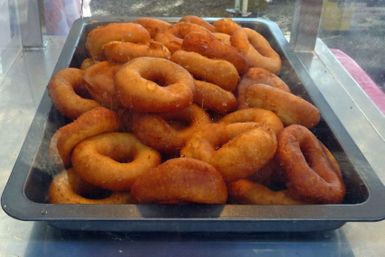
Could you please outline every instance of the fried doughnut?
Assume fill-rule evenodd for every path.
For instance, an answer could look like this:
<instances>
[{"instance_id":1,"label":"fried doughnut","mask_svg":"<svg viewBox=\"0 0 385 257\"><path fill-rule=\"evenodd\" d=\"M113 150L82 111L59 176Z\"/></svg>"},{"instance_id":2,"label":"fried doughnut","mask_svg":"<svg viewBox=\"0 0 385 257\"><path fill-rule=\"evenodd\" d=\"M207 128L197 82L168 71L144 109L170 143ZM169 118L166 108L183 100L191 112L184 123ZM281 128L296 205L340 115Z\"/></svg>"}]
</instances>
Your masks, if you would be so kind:
<instances>
[{"instance_id":1,"label":"fried doughnut","mask_svg":"<svg viewBox=\"0 0 385 257\"><path fill-rule=\"evenodd\" d=\"M194 80L195 86L194 103L195 103L205 109L206 109L221 113L226 113L236 109L237 105L237 101L234 95L230 92L223 89L217 85L204 81Z\"/></svg>"},{"instance_id":2,"label":"fried doughnut","mask_svg":"<svg viewBox=\"0 0 385 257\"><path fill-rule=\"evenodd\" d=\"M125 192L112 192L106 196L102 198L98 198L94 199L83 195L87 195L88 192L78 192L81 191L90 191L82 189L85 185L88 188L92 186L82 181L78 177L75 172L71 170L65 170L56 175L53 179L50 185L49 190L49 202L53 204L124 204L128 203L132 201L129 193ZM93 187L91 191L96 191ZM96 189L100 192L102 190Z\"/></svg>"},{"instance_id":3,"label":"fried doughnut","mask_svg":"<svg viewBox=\"0 0 385 257\"><path fill-rule=\"evenodd\" d=\"M205 81L213 83L228 91L234 91L239 81L239 76L237 70L232 63L225 60L219 60L211 59L200 54L199 53L183 51L184 50L179 50L174 52L171 58L172 61L180 65L190 72L196 79Z\"/></svg>"},{"instance_id":4,"label":"fried doughnut","mask_svg":"<svg viewBox=\"0 0 385 257\"><path fill-rule=\"evenodd\" d=\"M180 22L188 22L196 24L206 28L208 30L212 32L213 32L217 29L214 26L201 18L197 16L191 15L187 15L189 16L185 16L180 19Z\"/></svg>"},{"instance_id":5,"label":"fried doughnut","mask_svg":"<svg viewBox=\"0 0 385 257\"><path fill-rule=\"evenodd\" d=\"M231 123L244 122L255 122L263 125L269 127L277 134L283 129L283 125L281 121L277 115L272 112L268 110L257 108L251 108L247 109L243 109L228 114L219 121L227 124Z\"/></svg>"},{"instance_id":6,"label":"fried doughnut","mask_svg":"<svg viewBox=\"0 0 385 257\"><path fill-rule=\"evenodd\" d=\"M227 60L235 66L239 74L242 74L246 72L248 68L248 64L246 60L233 46L225 44L220 40L215 37L212 33L205 31L197 32L192 32L185 36L182 46L183 50L196 52L202 55L210 58Z\"/></svg>"},{"instance_id":7,"label":"fried doughnut","mask_svg":"<svg viewBox=\"0 0 385 257\"><path fill-rule=\"evenodd\" d=\"M248 62L251 67L259 67L264 68L274 73L278 73L281 68L281 59L278 53L272 48L267 40L260 34L254 30L247 28L243 28L234 32L231 36L231 44L235 47L244 55Z\"/></svg>"},{"instance_id":8,"label":"fried doughnut","mask_svg":"<svg viewBox=\"0 0 385 257\"><path fill-rule=\"evenodd\" d=\"M318 124L320 117L320 112L315 106L303 99L295 95L267 85L261 84L250 85L250 86L243 90L242 94L238 94L238 100L239 108L248 108L253 107L266 109L274 112L282 121L285 125L296 124L300 124L310 128Z\"/></svg>"},{"instance_id":9,"label":"fried doughnut","mask_svg":"<svg viewBox=\"0 0 385 257\"><path fill-rule=\"evenodd\" d=\"M287 92L290 92L290 89L286 83L275 74L265 69L256 67L252 67L243 75L238 87L238 91L240 95L243 94L242 90L244 90L249 86L253 84L263 84L271 86L276 88L281 89Z\"/></svg>"},{"instance_id":10,"label":"fried doughnut","mask_svg":"<svg viewBox=\"0 0 385 257\"><path fill-rule=\"evenodd\" d=\"M151 168L157 166L160 162L160 155L154 150L144 145L135 137L128 133L122 133L114 132L99 135L85 140L78 144L73 150L72 159L73 168L80 177L89 183L102 188L115 191L120 191L129 190L131 186L138 177Z\"/></svg>"},{"instance_id":11,"label":"fried doughnut","mask_svg":"<svg viewBox=\"0 0 385 257\"><path fill-rule=\"evenodd\" d=\"M230 35L224 33L216 32L212 34L214 35L214 36L221 41L227 45L231 45Z\"/></svg>"},{"instance_id":12,"label":"fried doughnut","mask_svg":"<svg viewBox=\"0 0 385 257\"><path fill-rule=\"evenodd\" d=\"M151 38L155 38L155 36L159 33L163 32L170 28L172 25L169 23L165 21L159 19L147 17L143 17L135 20L133 22L141 25L145 28L147 29L151 36Z\"/></svg>"},{"instance_id":13,"label":"fried doughnut","mask_svg":"<svg viewBox=\"0 0 385 257\"><path fill-rule=\"evenodd\" d=\"M112 63L106 61L102 61L93 65L86 70L84 74L84 80L86 81L86 85L87 89L93 98L94 99L104 106L113 109L115 109L120 106L117 100L115 89L114 78L116 72L120 69L121 65Z\"/></svg>"},{"instance_id":14,"label":"fried doughnut","mask_svg":"<svg viewBox=\"0 0 385 257\"><path fill-rule=\"evenodd\" d=\"M241 28L243 28L242 27L229 18L223 18L225 19L220 19L214 22L213 25L216 29L217 32L219 32L231 35L232 34L237 30Z\"/></svg>"},{"instance_id":15,"label":"fried doughnut","mask_svg":"<svg viewBox=\"0 0 385 257\"><path fill-rule=\"evenodd\" d=\"M162 112L182 110L192 104L194 89L194 82L192 77L189 72L177 64L163 58L145 57L139 57L126 64L116 73L115 80L118 97L122 105L140 112Z\"/></svg>"},{"instance_id":16,"label":"fried doughnut","mask_svg":"<svg viewBox=\"0 0 385 257\"><path fill-rule=\"evenodd\" d=\"M132 196L140 203L164 203L168 204L183 203L216 204L224 204L227 200L227 188L220 173L212 166L204 162L188 158L177 158L168 160L155 168L151 169L138 178L132 187L131 192Z\"/></svg>"},{"instance_id":17,"label":"fried doughnut","mask_svg":"<svg viewBox=\"0 0 385 257\"><path fill-rule=\"evenodd\" d=\"M263 185L246 179L241 179L236 181L229 184L229 194L231 199L239 203L247 204L270 205L295 205L304 204L304 201L297 200L291 197L286 190L274 191Z\"/></svg>"},{"instance_id":18,"label":"fried doughnut","mask_svg":"<svg viewBox=\"0 0 385 257\"><path fill-rule=\"evenodd\" d=\"M208 162L220 171L226 181L232 181L249 176L256 172L272 159L275 153L277 146L276 136L272 130L268 128L262 127L255 123L240 123L226 124L220 123L207 125L198 132L189 140L181 151L181 156L193 158Z\"/></svg>"},{"instance_id":19,"label":"fried doughnut","mask_svg":"<svg viewBox=\"0 0 385 257\"><path fill-rule=\"evenodd\" d=\"M81 88L84 83L83 76L84 72L82 70L75 68L65 68L56 73L50 81L48 87L49 94L54 105L59 112L68 118L75 119L85 112L86 112L98 106L100 106L99 103L91 99L84 98L77 94L77 91Z\"/></svg>"},{"instance_id":20,"label":"fried doughnut","mask_svg":"<svg viewBox=\"0 0 385 257\"><path fill-rule=\"evenodd\" d=\"M103 107L97 107L84 113L72 122L60 128L56 131L51 140L51 148L55 153L55 148L59 154L64 165L68 167L70 164L71 153L74 147L80 142L87 138L103 133L117 131L119 128L119 120L118 115L114 112L107 109Z\"/></svg>"},{"instance_id":21,"label":"fried doughnut","mask_svg":"<svg viewBox=\"0 0 385 257\"><path fill-rule=\"evenodd\" d=\"M346 191L345 185L340 170L336 168L336 163L334 158L330 158L328 153L324 151L322 144L319 141L306 127L299 125L290 125L281 132L278 137L278 157L282 167L288 180L287 185L289 192L300 199L318 203L340 203L343 201Z\"/></svg>"},{"instance_id":22,"label":"fried doughnut","mask_svg":"<svg viewBox=\"0 0 385 257\"><path fill-rule=\"evenodd\" d=\"M103 51L106 59L112 62L124 63L132 59L145 56L152 57L166 58L169 59L171 55L169 50L161 43L156 41L150 40L148 44L139 44L128 42L117 41L113 41L106 43L103 47Z\"/></svg>"},{"instance_id":23,"label":"fried doughnut","mask_svg":"<svg viewBox=\"0 0 385 257\"><path fill-rule=\"evenodd\" d=\"M82 62L80 68L81 70L85 70L92 66L94 63L95 65L95 61L93 59L89 58L85 58Z\"/></svg>"},{"instance_id":24,"label":"fried doughnut","mask_svg":"<svg viewBox=\"0 0 385 257\"><path fill-rule=\"evenodd\" d=\"M166 31L157 34L155 38L155 40L160 42L166 46L172 53L176 51L181 49L182 43L186 35L190 33L195 31L200 32L209 32L207 29L199 25L193 23L185 22L178 22Z\"/></svg>"},{"instance_id":25,"label":"fried doughnut","mask_svg":"<svg viewBox=\"0 0 385 257\"><path fill-rule=\"evenodd\" d=\"M180 111L157 115L153 114L140 114L134 115L133 122L133 130L135 135L145 144L159 151L166 152L173 152L182 148L187 140L191 138L192 135L204 125L210 123L210 119L207 113L196 105L192 105ZM188 126L183 126L179 127L181 121L188 124Z\"/></svg>"},{"instance_id":26,"label":"fried doughnut","mask_svg":"<svg viewBox=\"0 0 385 257\"><path fill-rule=\"evenodd\" d=\"M109 42L114 41L126 41L134 43L141 43L143 44L148 43L151 37L149 33L142 25L135 23L111 23L106 25L100 26L93 29L89 32L87 36L85 45L91 57L95 60L103 60L104 58L102 49L103 45Z\"/></svg>"}]
</instances>

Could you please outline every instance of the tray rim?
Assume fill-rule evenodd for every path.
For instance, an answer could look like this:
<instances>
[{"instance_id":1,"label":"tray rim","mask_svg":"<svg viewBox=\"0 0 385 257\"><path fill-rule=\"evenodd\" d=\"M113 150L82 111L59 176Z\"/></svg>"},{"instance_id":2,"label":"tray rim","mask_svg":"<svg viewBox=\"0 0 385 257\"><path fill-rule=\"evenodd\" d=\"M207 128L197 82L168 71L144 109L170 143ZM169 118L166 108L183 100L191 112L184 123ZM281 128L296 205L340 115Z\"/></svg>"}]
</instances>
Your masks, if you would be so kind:
<instances>
[{"instance_id":1,"label":"tray rim","mask_svg":"<svg viewBox=\"0 0 385 257\"><path fill-rule=\"evenodd\" d=\"M127 221L171 221L180 222L221 221L242 222L246 221L259 222L293 222L308 221L319 222L336 221L340 222L355 221L379 221L385 219L385 205L378 206L385 195L385 188L343 126L329 106L297 57L290 47L276 23L259 18L233 18L239 22L259 23L269 28L280 46L284 51L284 53L312 100L320 110L325 120L348 156L354 156L351 161L369 191L369 196L366 201L356 204L334 204L295 206L287 206L275 205L271 206L245 205L203 206L194 204L193 208L223 208L222 212L229 208L236 208L245 214L241 216L232 216L228 214L219 216L194 218L178 217L141 217L138 207L145 207L149 205L110 205L114 211L112 215L105 215L105 205L65 205L32 202L24 193L24 186L30 171L28 163L33 164L33 158L27 159L31 154L26 152L34 145L37 149L40 144L38 137L34 139L26 138L4 190L1 199L3 209L8 215L20 220L39 221ZM93 23L122 22L132 20L139 17L119 17L110 16L106 17L95 17L81 18L75 21L64 45L57 63L52 74L69 65L75 52L81 33L88 24ZM45 125L51 105L47 90L45 90L42 99L27 135L36 130L42 136ZM167 21L176 21L180 17L158 17ZM186 206L166 207L174 208L176 212L186 210ZM319 206L323 206L323 216L319 216ZM284 218L278 214L283 210L287 214ZM206 19L212 21L220 18L211 17ZM257 211L260 216L251 216ZM11 201L15 196L18 201ZM373 210L369 213L362 210ZM362 170L356 167L362 165ZM28 207L28 212L23 211ZM333 131L339 131L338 135ZM57 214L67 214L61 216ZM313 214L318 214L317 218Z\"/></svg>"}]
</instances>

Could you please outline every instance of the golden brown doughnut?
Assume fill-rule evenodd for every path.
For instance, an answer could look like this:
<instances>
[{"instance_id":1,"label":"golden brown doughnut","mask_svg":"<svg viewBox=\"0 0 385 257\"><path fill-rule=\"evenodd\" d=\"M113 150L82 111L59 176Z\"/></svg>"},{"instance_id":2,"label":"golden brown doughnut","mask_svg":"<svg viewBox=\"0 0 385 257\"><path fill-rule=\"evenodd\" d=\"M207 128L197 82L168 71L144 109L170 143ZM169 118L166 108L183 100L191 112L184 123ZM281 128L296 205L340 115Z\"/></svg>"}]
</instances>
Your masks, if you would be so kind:
<instances>
[{"instance_id":1,"label":"golden brown doughnut","mask_svg":"<svg viewBox=\"0 0 385 257\"><path fill-rule=\"evenodd\" d=\"M221 113L226 113L236 109L237 105L237 101L233 93L230 92L223 89L217 85L212 83L207 82L198 80L194 80L195 86L194 103L195 103L205 109L210 110Z\"/></svg>"},{"instance_id":2,"label":"golden brown doughnut","mask_svg":"<svg viewBox=\"0 0 385 257\"><path fill-rule=\"evenodd\" d=\"M247 87L242 93L238 95L238 100L239 108L248 108L253 107L266 109L275 113L282 121L285 125L296 124L300 124L310 128L316 126L320 120L320 112L315 106L303 99L295 95L267 85L261 84L255 84Z\"/></svg>"},{"instance_id":3,"label":"golden brown doughnut","mask_svg":"<svg viewBox=\"0 0 385 257\"><path fill-rule=\"evenodd\" d=\"M228 91L234 91L237 85L239 80L239 76L237 70L232 63L225 60L221 60L211 59L200 54L199 53L183 51L184 50L179 50L174 52L171 58L172 61L180 65L190 72L196 79L205 81L213 83Z\"/></svg>"},{"instance_id":4,"label":"golden brown doughnut","mask_svg":"<svg viewBox=\"0 0 385 257\"><path fill-rule=\"evenodd\" d=\"M89 183L102 188L115 191L127 191L139 176L151 168L157 166L160 162L160 155L154 150L144 145L135 137L128 133L124 133L112 132L98 135L87 139L78 144L73 150L72 159L73 168L80 177Z\"/></svg>"},{"instance_id":5,"label":"golden brown doughnut","mask_svg":"<svg viewBox=\"0 0 385 257\"><path fill-rule=\"evenodd\" d=\"M126 64L116 73L115 78L116 87L118 98L123 106L141 112L162 112L182 110L192 104L194 89L194 82L192 77L187 70L175 63L163 58L145 57L139 57Z\"/></svg>"},{"instance_id":6,"label":"golden brown doughnut","mask_svg":"<svg viewBox=\"0 0 385 257\"><path fill-rule=\"evenodd\" d=\"M103 45L109 42L114 41L126 41L134 43L141 43L143 44L148 43L151 37L149 33L142 25L134 23L110 23L110 24L99 26L93 29L89 32L87 36L85 45L91 57L95 60L103 60L104 58L102 49Z\"/></svg>"},{"instance_id":7,"label":"golden brown doughnut","mask_svg":"<svg viewBox=\"0 0 385 257\"><path fill-rule=\"evenodd\" d=\"M318 203L341 203L345 197L346 191L345 185L339 168L336 164L334 157L331 160L329 151L325 152L322 145L309 129L300 125L290 125L281 132L278 137L278 157L282 167L288 180L287 185L288 189L292 194L300 199Z\"/></svg>"},{"instance_id":8,"label":"golden brown doughnut","mask_svg":"<svg viewBox=\"0 0 385 257\"><path fill-rule=\"evenodd\" d=\"M234 32L231 36L231 44L235 47L244 55L248 62L251 67L259 67L264 68L274 73L278 73L281 68L281 59L278 53L272 48L267 40L260 34L254 30L247 28L243 28Z\"/></svg>"},{"instance_id":9,"label":"golden brown doughnut","mask_svg":"<svg viewBox=\"0 0 385 257\"><path fill-rule=\"evenodd\" d=\"M275 133L270 129L262 127L255 123L239 123L227 124L220 123L216 124L211 124L207 125L194 135L187 142L185 146L181 151L181 156L184 156L201 160L209 163L219 170L226 181L233 181L238 179L247 177L256 172L272 159L275 153L277 145Z\"/></svg>"},{"instance_id":10,"label":"golden brown doughnut","mask_svg":"<svg viewBox=\"0 0 385 257\"><path fill-rule=\"evenodd\" d=\"M231 35L233 33L237 30L241 28L241 26L239 25L231 19L229 18L224 18L218 20L213 23L214 27L215 27L217 32L219 32Z\"/></svg>"},{"instance_id":11,"label":"golden brown doughnut","mask_svg":"<svg viewBox=\"0 0 385 257\"><path fill-rule=\"evenodd\" d=\"M207 163L201 161L188 158L171 159L150 170L139 177L132 187L131 194L140 203L166 203L164 204L187 203L214 204L224 204L227 200L227 188L220 173L213 167Z\"/></svg>"},{"instance_id":12,"label":"golden brown doughnut","mask_svg":"<svg viewBox=\"0 0 385 257\"><path fill-rule=\"evenodd\" d=\"M201 17L196 16L192 15L187 15L189 16L185 16L180 19L180 22L188 22L196 24L201 26L212 32L214 32L216 30L214 26L201 18Z\"/></svg>"},{"instance_id":13,"label":"golden brown doughnut","mask_svg":"<svg viewBox=\"0 0 385 257\"><path fill-rule=\"evenodd\" d=\"M221 119L220 122L228 124L230 123L245 122L255 122L264 126L270 127L277 135L283 129L283 125L281 121L277 115L272 112L268 110L257 108L249 108L247 109L238 110L228 114Z\"/></svg>"},{"instance_id":14,"label":"golden brown doughnut","mask_svg":"<svg viewBox=\"0 0 385 257\"><path fill-rule=\"evenodd\" d=\"M152 57L166 58L169 59L171 55L169 50L161 43L156 41L150 40L148 44L139 44L128 42L117 41L113 41L106 43L103 47L103 52L107 60L113 62L124 63L132 59L145 56Z\"/></svg>"},{"instance_id":15,"label":"golden brown doughnut","mask_svg":"<svg viewBox=\"0 0 385 257\"><path fill-rule=\"evenodd\" d=\"M304 204L304 201L297 200L290 196L286 190L274 191L263 185L252 181L247 179L240 179L229 184L229 194L231 199L239 203L246 204L271 205L295 205Z\"/></svg>"},{"instance_id":16,"label":"golden brown doughnut","mask_svg":"<svg viewBox=\"0 0 385 257\"><path fill-rule=\"evenodd\" d=\"M159 19L147 17L143 17L135 20L133 22L141 25L145 28L147 29L151 36L151 38L155 38L157 34L165 31L171 27L172 25L169 23L165 21Z\"/></svg>"},{"instance_id":17,"label":"golden brown doughnut","mask_svg":"<svg viewBox=\"0 0 385 257\"><path fill-rule=\"evenodd\" d=\"M281 89L287 92L290 92L290 89L286 83L275 74L265 69L256 67L252 67L243 75L238 87L238 91L240 95L243 94L243 90L244 90L249 86L253 84L263 84L271 86L276 88Z\"/></svg>"},{"instance_id":18,"label":"golden brown doughnut","mask_svg":"<svg viewBox=\"0 0 385 257\"><path fill-rule=\"evenodd\" d=\"M77 94L77 91L81 88L84 83L83 76L84 72L82 70L75 68L65 68L56 73L50 81L48 87L49 94L54 105L59 112L68 118L75 119L85 112L86 112L98 106L100 106L99 103L91 99L84 98Z\"/></svg>"},{"instance_id":19,"label":"golden brown doughnut","mask_svg":"<svg viewBox=\"0 0 385 257\"><path fill-rule=\"evenodd\" d=\"M112 192L106 196L99 198L94 198L83 196L88 193L89 195L90 187L93 195L94 191L100 191L100 189L96 189L89 185L78 177L72 169L68 169L61 172L54 177L50 185L49 190L49 202L53 204L124 204L128 203L132 201L129 193L125 192ZM84 187L87 187L85 191Z\"/></svg>"}]
</instances>

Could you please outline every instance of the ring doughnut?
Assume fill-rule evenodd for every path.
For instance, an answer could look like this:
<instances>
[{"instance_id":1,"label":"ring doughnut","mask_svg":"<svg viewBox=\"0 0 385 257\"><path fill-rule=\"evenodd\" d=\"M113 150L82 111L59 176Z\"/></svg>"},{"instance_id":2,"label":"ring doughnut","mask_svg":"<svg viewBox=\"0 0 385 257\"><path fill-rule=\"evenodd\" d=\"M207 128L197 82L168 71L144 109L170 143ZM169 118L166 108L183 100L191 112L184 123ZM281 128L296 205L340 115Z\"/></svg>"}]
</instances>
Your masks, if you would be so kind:
<instances>
[{"instance_id":1,"label":"ring doughnut","mask_svg":"<svg viewBox=\"0 0 385 257\"><path fill-rule=\"evenodd\" d=\"M171 27L172 25L169 23L165 21L159 19L147 17L143 17L135 20L133 22L141 25L145 28L147 29L151 36L151 38L155 38L157 34L165 31Z\"/></svg>"},{"instance_id":2,"label":"ring doughnut","mask_svg":"<svg viewBox=\"0 0 385 257\"><path fill-rule=\"evenodd\" d=\"M275 74L265 69L256 67L252 67L243 75L238 87L238 91L240 95L244 93L242 91L252 84L263 84L271 86L276 88L281 89L287 92L290 92L290 89L286 83L280 78Z\"/></svg>"},{"instance_id":3,"label":"ring doughnut","mask_svg":"<svg viewBox=\"0 0 385 257\"><path fill-rule=\"evenodd\" d=\"M231 35L232 34L239 29L242 28L242 27L229 18L223 18L225 19L220 19L214 22L213 25L216 29L217 32L219 32Z\"/></svg>"},{"instance_id":4,"label":"ring doughnut","mask_svg":"<svg viewBox=\"0 0 385 257\"><path fill-rule=\"evenodd\" d=\"M215 204L224 204L227 200L227 188L220 173L212 166L204 162L188 158L177 158L171 159L148 171L138 178L132 187L131 193L134 199L140 203L161 203L165 204L186 203Z\"/></svg>"},{"instance_id":5,"label":"ring doughnut","mask_svg":"<svg viewBox=\"0 0 385 257\"><path fill-rule=\"evenodd\" d=\"M100 105L95 100L89 99L84 98L77 93L84 84L83 75L85 73L81 70L76 68L65 68L56 73L50 81L48 87L49 94L54 105L59 112L65 116L71 119L75 119L85 112L86 112Z\"/></svg>"},{"instance_id":6,"label":"ring doughnut","mask_svg":"<svg viewBox=\"0 0 385 257\"><path fill-rule=\"evenodd\" d=\"M82 62L80 66L80 69L85 71L86 69L90 67L94 64L95 64L95 61L93 59L89 58L85 58Z\"/></svg>"},{"instance_id":7,"label":"ring doughnut","mask_svg":"<svg viewBox=\"0 0 385 257\"><path fill-rule=\"evenodd\" d=\"M71 153L73 149L77 144L85 139L102 133L111 132L115 131L119 129L119 119L117 114L112 111L103 107L97 107L84 113L75 120L68 124L60 128L56 131L51 140L51 148L55 153L55 149L56 149L64 165L67 167L70 165L71 157Z\"/></svg>"},{"instance_id":8,"label":"ring doughnut","mask_svg":"<svg viewBox=\"0 0 385 257\"><path fill-rule=\"evenodd\" d=\"M218 86L218 85L203 81L195 80L194 79L195 85L194 103L195 103L205 109L210 110L221 113L226 113L234 110L237 106L237 101L233 93L225 90Z\"/></svg>"},{"instance_id":9,"label":"ring doughnut","mask_svg":"<svg viewBox=\"0 0 385 257\"><path fill-rule=\"evenodd\" d=\"M182 110L192 104L194 89L194 82L192 77L189 72L177 64L163 58L145 57L139 57L124 65L115 75L115 81L118 98L123 106L133 109L140 112L162 112Z\"/></svg>"},{"instance_id":10,"label":"ring doughnut","mask_svg":"<svg viewBox=\"0 0 385 257\"><path fill-rule=\"evenodd\" d=\"M270 205L293 205L304 204L304 202L295 199L290 196L286 190L274 191L263 185L246 179L241 179L234 182L230 183L229 188L229 194L232 200L234 200L239 203L247 204Z\"/></svg>"},{"instance_id":11,"label":"ring doughnut","mask_svg":"<svg viewBox=\"0 0 385 257\"><path fill-rule=\"evenodd\" d=\"M310 128L318 124L320 120L320 112L315 106L303 99L295 95L270 86L262 84L254 84L256 85L251 85L243 90L242 94L238 94L238 103L240 109L253 107L265 109L272 111L280 118L285 125L296 124L300 124Z\"/></svg>"},{"instance_id":12,"label":"ring doughnut","mask_svg":"<svg viewBox=\"0 0 385 257\"><path fill-rule=\"evenodd\" d=\"M128 192L113 192L108 195L101 198L95 199L88 197L82 195L88 192L83 193L78 191L89 191L82 188L86 184L87 190L92 186L79 179L77 175L70 169L61 172L54 177L50 185L49 190L49 202L53 204L125 204L131 202L131 198ZM91 191L96 191L93 187ZM100 192L100 189L96 190Z\"/></svg>"},{"instance_id":13,"label":"ring doughnut","mask_svg":"<svg viewBox=\"0 0 385 257\"><path fill-rule=\"evenodd\" d=\"M275 134L271 129L263 127L251 122L252 123L240 123L226 124L220 123L207 125L194 135L187 142L185 146L181 151L181 156L198 159L209 163L215 167L223 176L226 181L233 181L238 179L247 177L255 173L273 158L277 147L277 143Z\"/></svg>"},{"instance_id":14,"label":"ring doughnut","mask_svg":"<svg viewBox=\"0 0 385 257\"><path fill-rule=\"evenodd\" d=\"M277 115L272 112L268 110L256 108L251 108L245 109L238 110L228 114L221 119L219 122L229 124L229 123L246 122L255 122L263 125L269 127L277 134L283 129L283 125L281 121Z\"/></svg>"},{"instance_id":15,"label":"ring doughnut","mask_svg":"<svg viewBox=\"0 0 385 257\"><path fill-rule=\"evenodd\" d=\"M234 91L237 85L239 80L239 76L237 70L232 63L225 60L221 60L211 59L200 54L199 53L183 51L184 50L179 50L174 52L171 58L172 61L180 65L190 72L196 79L205 81L213 83L228 91Z\"/></svg>"},{"instance_id":16,"label":"ring doughnut","mask_svg":"<svg viewBox=\"0 0 385 257\"><path fill-rule=\"evenodd\" d=\"M176 51L181 49L182 43L183 42L186 35L190 33L195 31L202 32L207 32L209 31L205 28L199 25L193 23L187 22L179 22L175 24L172 27L165 31L156 35L155 39L165 45L169 50L172 53Z\"/></svg>"},{"instance_id":17,"label":"ring doughnut","mask_svg":"<svg viewBox=\"0 0 385 257\"><path fill-rule=\"evenodd\" d=\"M89 32L87 36L85 46L93 60L103 60L104 58L102 49L103 45L109 42L114 41L126 41L134 43L140 43L145 44L149 41L151 37L149 33L142 25L135 23L111 23L106 25L100 26L93 29Z\"/></svg>"},{"instance_id":18,"label":"ring doughnut","mask_svg":"<svg viewBox=\"0 0 385 257\"><path fill-rule=\"evenodd\" d=\"M180 19L180 22L188 22L196 24L201 26L212 32L214 32L216 30L214 26L201 18L201 17L196 16L192 15L187 15L189 16L185 16Z\"/></svg>"},{"instance_id":19,"label":"ring doughnut","mask_svg":"<svg viewBox=\"0 0 385 257\"><path fill-rule=\"evenodd\" d=\"M182 148L187 140L199 129L204 125L210 123L210 119L207 113L196 105L191 105L185 109L175 112L157 115L153 114L140 114L134 115L133 122L133 130L135 135L145 144L159 151L168 153L173 152ZM187 128L184 123L181 126L181 122L188 124Z\"/></svg>"},{"instance_id":20,"label":"ring doughnut","mask_svg":"<svg viewBox=\"0 0 385 257\"><path fill-rule=\"evenodd\" d=\"M227 45L231 45L230 35L223 33L218 32L214 32L213 35L218 39Z\"/></svg>"},{"instance_id":21,"label":"ring doughnut","mask_svg":"<svg viewBox=\"0 0 385 257\"><path fill-rule=\"evenodd\" d=\"M128 42L117 41L113 41L106 43L103 47L103 52L107 60L113 62L124 63L132 59L145 56L152 57L166 58L169 59L171 55L169 50L161 43L156 41L150 40L148 44L139 44Z\"/></svg>"},{"instance_id":22,"label":"ring doughnut","mask_svg":"<svg viewBox=\"0 0 385 257\"><path fill-rule=\"evenodd\" d=\"M112 63L106 61L102 61L93 65L86 70L84 74L84 78L88 92L91 94L92 98L107 108L116 109L119 105L116 94L115 89L114 77L116 73L121 67L121 65Z\"/></svg>"},{"instance_id":23,"label":"ring doughnut","mask_svg":"<svg viewBox=\"0 0 385 257\"><path fill-rule=\"evenodd\" d=\"M183 50L196 52L202 55L210 58L227 60L235 66L239 74L244 74L248 68L248 64L245 58L239 53L237 49L230 45L225 44L220 40L215 37L212 33L205 31L194 31L185 36L182 45Z\"/></svg>"},{"instance_id":24,"label":"ring doughnut","mask_svg":"<svg viewBox=\"0 0 385 257\"><path fill-rule=\"evenodd\" d=\"M157 166L160 162L160 156L156 151L142 144L139 140L129 133L112 132L98 135L83 141L76 146L73 151L72 158L73 169L82 179L93 185L106 189L116 191L122 191L129 190L131 186L138 177L151 168Z\"/></svg>"},{"instance_id":25,"label":"ring doughnut","mask_svg":"<svg viewBox=\"0 0 385 257\"><path fill-rule=\"evenodd\" d=\"M254 30L247 28L243 28L234 32L231 36L231 44L235 47L244 55L248 62L251 67L259 67L264 68L274 73L278 73L281 68L281 59L278 53L272 48L267 40L260 34Z\"/></svg>"},{"instance_id":26,"label":"ring doughnut","mask_svg":"<svg viewBox=\"0 0 385 257\"><path fill-rule=\"evenodd\" d=\"M335 168L336 163L334 158L332 159L328 158L330 153L325 152L322 145L309 129L303 126L297 125L290 125L281 132L278 137L278 157L282 167L288 180L287 185L289 192L300 199L318 203L341 203L345 197L346 190L340 170Z\"/></svg>"}]
</instances>

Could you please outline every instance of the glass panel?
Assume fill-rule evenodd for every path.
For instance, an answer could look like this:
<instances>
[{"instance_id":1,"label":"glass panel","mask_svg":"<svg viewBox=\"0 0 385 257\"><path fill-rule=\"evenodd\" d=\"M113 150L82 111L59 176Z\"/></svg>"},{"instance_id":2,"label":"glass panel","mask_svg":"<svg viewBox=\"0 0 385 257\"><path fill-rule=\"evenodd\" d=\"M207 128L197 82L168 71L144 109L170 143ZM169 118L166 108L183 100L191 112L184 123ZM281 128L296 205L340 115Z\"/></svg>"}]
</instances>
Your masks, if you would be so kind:
<instances>
[{"instance_id":1,"label":"glass panel","mask_svg":"<svg viewBox=\"0 0 385 257\"><path fill-rule=\"evenodd\" d=\"M21 49L20 29L17 20L17 15L16 8L14 0L0 0L0 56L0 85L3 80L7 72L11 66L18 54Z\"/></svg>"},{"instance_id":2,"label":"glass panel","mask_svg":"<svg viewBox=\"0 0 385 257\"><path fill-rule=\"evenodd\" d=\"M384 42L385 36L385 0L370 0L366 1L352 0L325 0L319 35L328 46L337 58L345 68L360 85L368 95L381 109L385 110L385 62L384 58L385 54Z\"/></svg>"}]
</instances>

